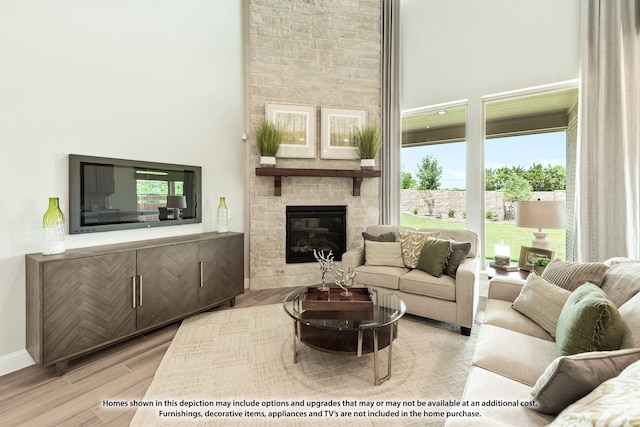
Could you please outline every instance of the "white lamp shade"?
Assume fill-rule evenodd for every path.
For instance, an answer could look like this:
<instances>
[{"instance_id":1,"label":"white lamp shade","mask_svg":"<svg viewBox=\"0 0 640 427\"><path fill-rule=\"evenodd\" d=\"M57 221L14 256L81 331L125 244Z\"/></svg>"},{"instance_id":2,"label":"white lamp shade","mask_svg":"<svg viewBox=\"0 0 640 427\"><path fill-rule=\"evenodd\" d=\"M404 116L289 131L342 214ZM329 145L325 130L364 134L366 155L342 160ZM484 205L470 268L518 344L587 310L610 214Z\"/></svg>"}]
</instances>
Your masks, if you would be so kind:
<instances>
[{"instance_id":1,"label":"white lamp shade","mask_svg":"<svg viewBox=\"0 0 640 427\"><path fill-rule=\"evenodd\" d=\"M169 195L171 196L167 196L167 200L166 207L169 208L179 208L183 209L187 207L186 200L186 196L173 196Z\"/></svg>"},{"instance_id":2,"label":"white lamp shade","mask_svg":"<svg viewBox=\"0 0 640 427\"><path fill-rule=\"evenodd\" d=\"M517 201L515 204L516 213L515 218L515 225L518 227L542 229L561 229L565 227L565 202L561 201Z\"/></svg>"}]
</instances>

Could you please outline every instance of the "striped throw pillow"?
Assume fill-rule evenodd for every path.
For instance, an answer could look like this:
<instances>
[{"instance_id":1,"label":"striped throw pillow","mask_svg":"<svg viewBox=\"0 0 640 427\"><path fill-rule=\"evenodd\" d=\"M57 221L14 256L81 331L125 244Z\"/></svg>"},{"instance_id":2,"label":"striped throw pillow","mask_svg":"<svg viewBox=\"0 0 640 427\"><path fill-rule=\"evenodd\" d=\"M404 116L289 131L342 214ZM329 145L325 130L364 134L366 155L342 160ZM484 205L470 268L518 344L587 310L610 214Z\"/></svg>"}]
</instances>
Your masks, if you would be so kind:
<instances>
[{"instance_id":1,"label":"striped throw pillow","mask_svg":"<svg viewBox=\"0 0 640 427\"><path fill-rule=\"evenodd\" d=\"M598 262L578 263L580 262L567 262L556 259L550 262L544 270L541 277L554 284L570 291L573 291L583 284L588 282L601 287L608 267L604 263Z\"/></svg>"}]
</instances>

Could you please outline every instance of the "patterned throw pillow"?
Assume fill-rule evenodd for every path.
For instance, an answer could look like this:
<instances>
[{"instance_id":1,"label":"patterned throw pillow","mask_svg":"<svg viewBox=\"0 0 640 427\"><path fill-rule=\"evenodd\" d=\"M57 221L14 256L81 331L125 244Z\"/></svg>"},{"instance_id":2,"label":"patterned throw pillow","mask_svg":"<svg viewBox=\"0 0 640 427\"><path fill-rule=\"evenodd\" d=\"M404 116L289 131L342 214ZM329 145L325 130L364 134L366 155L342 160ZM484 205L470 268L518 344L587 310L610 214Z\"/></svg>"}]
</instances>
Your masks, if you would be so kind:
<instances>
[{"instance_id":1,"label":"patterned throw pillow","mask_svg":"<svg viewBox=\"0 0 640 427\"><path fill-rule=\"evenodd\" d=\"M549 426L555 427L562 426L606 425L611 426L640 426L640 405L636 404L640 401L640 360L630 365L616 377L610 379L601 384L589 394L566 408Z\"/></svg>"},{"instance_id":2,"label":"patterned throw pillow","mask_svg":"<svg viewBox=\"0 0 640 427\"><path fill-rule=\"evenodd\" d=\"M421 252L427 237L438 237L441 232L421 232L404 229L399 229L399 237L402 248L402 254L405 266L409 268L416 268L420 258Z\"/></svg>"}]
</instances>

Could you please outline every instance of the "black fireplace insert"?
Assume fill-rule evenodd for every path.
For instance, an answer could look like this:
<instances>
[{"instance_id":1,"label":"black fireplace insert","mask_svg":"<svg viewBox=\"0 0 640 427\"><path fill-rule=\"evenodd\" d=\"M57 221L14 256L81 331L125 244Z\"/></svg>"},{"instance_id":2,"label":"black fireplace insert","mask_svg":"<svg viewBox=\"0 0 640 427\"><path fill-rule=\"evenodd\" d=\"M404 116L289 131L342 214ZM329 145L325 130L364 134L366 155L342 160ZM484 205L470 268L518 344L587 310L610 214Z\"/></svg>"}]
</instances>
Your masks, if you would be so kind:
<instances>
[{"instance_id":1,"label":"black fireplace insert","mask_svg":"<svg viewBox=\"0 0 640 427\"><path fill-rule=\"evenodd\" d=\"M346 206L286 206L286 263L295 263L316 262L312 249L323 250L326 254L331 250L336 261L340 261L346 249Z\"/></svg>"}]
</instances>

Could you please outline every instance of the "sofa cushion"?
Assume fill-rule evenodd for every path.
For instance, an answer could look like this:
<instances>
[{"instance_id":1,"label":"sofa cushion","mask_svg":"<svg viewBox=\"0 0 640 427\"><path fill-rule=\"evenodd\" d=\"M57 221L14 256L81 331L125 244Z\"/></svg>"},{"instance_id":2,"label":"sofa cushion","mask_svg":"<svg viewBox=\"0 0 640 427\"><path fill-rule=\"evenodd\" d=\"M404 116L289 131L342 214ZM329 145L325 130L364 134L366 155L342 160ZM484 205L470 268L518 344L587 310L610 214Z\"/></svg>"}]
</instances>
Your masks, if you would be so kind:
<instances>
[{"instance_id":1,"label":"sofa cushion","mask_svg":"<svg viewBox=\"0 0 640 427\"><path fill-rule=\"evenodd\" d=\"M380 242L365 240L365 265L372 266L404 267L404 263L402 257L401 242Z\"/></svg>"},{"instance_id":2,"label":"sofa cushion","mask_svg":"<svg viewBox=\"0 0 640 427\"><path fill-rule=\"evenodd\" d=\"M555 337L558 319L564 305L571 293L567 290L553 284L532 272L528 277L524 286L520 294L513 303L513 308L531 319L539 325L553 337Z\"/></svg>"},{"instance_id":3,"label":"sofa cushion","mask_svg":"<svg viewBox=\"0 0 640 427\"><path fill-rule=\"evenodd\" d=\"M550 262L544 270L541 276L548 281L568 290L573 291L586 282L592 283L601 287L607 268L604 263L594 262L589 263L567 262L556 259Z\"/></svg>"},{"instance_id":4,"label":"sofa cushion","mask_svg":"<svg viewBox=\"0 0 640 427\"><path fill-rule=\"evenodd\" d=\"M396 240L396 236L393 232L389 232L378 235L372 234L366 232L362 232L362 237L363 235L364 240L380 242L395 242Z\"/></svg>"},{"instance_id":5,"label":"sofa cushion","mask_svg":"<svg viewBox=\"0 0 640 427\"><path fill-rule=\"evenodd\" d=\"M403 260L406 267L411 268L416 268L421 254L422 249L428 237L438 237L440 233L438 232L422 232L401 228L399 231L399 239L401 243Z\"/></svg>"},{"instance_id":6,"label":"sofa cushion","mask_svg":"<svg viewBox=\"0 0 640 427\"><path fill-rule=\"evenodd\" d=\"M416 268L439 278L442 274L445 268L446 262L450 253L450 241L431 237L429 237L425 242Z\"/></svg>"},{"instance_id":7,"label":"sofa cushion","mask_svg":"<svg viewBox=\"0 0 640 427\"><path fill-rule=\"evenodd\" d=\"M512 308L512 303L508 301L497 299L488 299L486 305L484 323L504 328L534 337L543 339L549 341L554 341L550 334L532 320Z\"/></svg>"},{"instance_id":8,"label":"sofa cushion","mask_svg":"<svg viewBox=\"0 0 640 427\"><path fill-rule=\"evenodd\" d=\"M622 263L618 262L610 266L606 273L601 287L614 304L619 307L629 300L635 295L640 292L640 262L633 262L630 261Z\"/></svg>"},{"instance_id":9,"label":"sofa cushion","mask_svg":"<svg viewBox=\"0 0 640 427\"><path fill-rule=\"evenodd\" d=\"M558 356L556 347L554 342L533 337L503 328L485 324L480 329L477 343L473 358L473 364L529 386L533 386L550 363Z\"/></svg>"},{"instance_id":10,"label":"sofa cushion","mask_svg":"<svg viewBox=\"0 0 640 427\"><path fill-rule=\"evenodd\" d=\"M530 392L538 406L531 408L537 411L550 414L557 414L574 402L588 394L603 382L620 374L626 367L640 359L640 348L614 351L594 352L582 353L570 356L561 356L552 362L538 380Z\"/></svg>"},{"instance_id":11,"label":"sofa cushion","mask_svg":"<svg viewBox=\"0 0 640 427\"><path fill-rule=\"evenodd\" d=\"M601 384L589 394L571 405L561 412L558 416L550 425L555 427L562 426L605 425L614 426L640 426L640 405L636 404L640 401L640 360L630 365L616 377L610 379Z\"/></svg>"},{"instance_id":12,"label":"sofa cushion","mask_svg":"<svg viewBox=\"0 0 640 427\"><path fill-rule=\"evenodd\" d=\"M587 283L574 290L562 309L558 322L556 334L556 342L560 355L566 355L599 350L615 350L620 348L621 341L624 330L624 324L619 312L603 291L597 285Z\"/></svg>"},{"instance_id":13,"label":"sofa cushion","mask_svg":"<svg viewBox=\"0 0 640 427\"><path fill-rule=\"evenodd\" d=\"M384 288L397 290L399 287L399 279L410 270L396 267L380 266L359 266L353 270L358 273L356 279L357 284L365 286L376 286Z\"/></svg>"},{"instance_id":14,"label":"sofa cushion","mask_svg":"<svg viewBox=\"0 0 640 427\"><path fill-rule=\"evenodd\" d=\"M465 416L454 418L447 418L446 426L505 426L542 426L547 425L553 420L552 416L528 410L525 406L521 405L507 407L500 405L487 405L488 401L511 402L529 402L531 399L529 386L478 367L471 367L461 401L483 403L482 406L455 407L452 411L464 410L468 412L480 411L482 416L472 418Z\"/></svg>"},{"instance_id":15,"label":"sofa cushion","mask_svg":"<svg viewBox=\"0 0 640 427\"><path fill-rule=\"evenodd\" d=\"M415 269L403 275L400 279L399 289L402 291L419 295L423 295L451 301L455 301L455 281L451 277L444 275L440 277L435 277L421 270Z\"/></svg>"},{"instance_id":16,"label":"sofa cushion","mask_svg":"<svg viewBox=\"0 0 640 427\"><path fill-rule=\"evenodd\" d=\"M458 268L468 255L471 248L471 242L458 242L454 240L451 240L450 247L450 254L445 267L445 274L455 279Z\"/></svg>"},{"instance_id":17,"label":"sofa cushion","mask_svg":"<svg viewBox=\"0 0 640 427\"><path fill-rule=\"evenodd\" d=\"M624 331L621 344L621 348L625 348L640 347L640 293L639 293L625 303L619 308L619 312L624 323Z\"/></svg>"}]
</instances>

